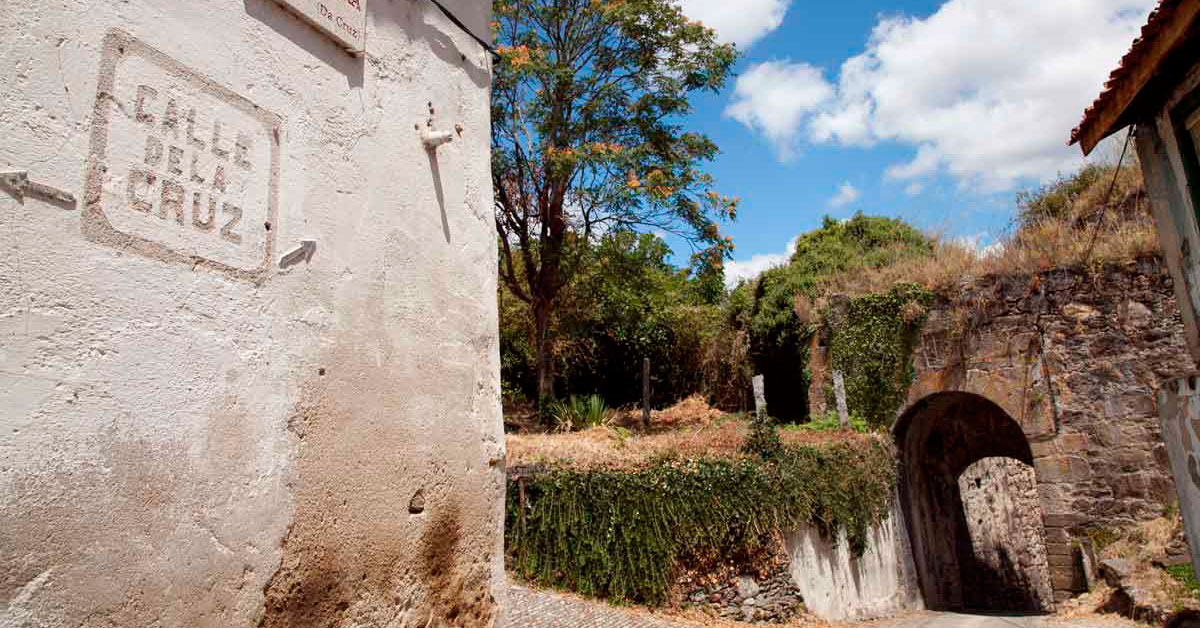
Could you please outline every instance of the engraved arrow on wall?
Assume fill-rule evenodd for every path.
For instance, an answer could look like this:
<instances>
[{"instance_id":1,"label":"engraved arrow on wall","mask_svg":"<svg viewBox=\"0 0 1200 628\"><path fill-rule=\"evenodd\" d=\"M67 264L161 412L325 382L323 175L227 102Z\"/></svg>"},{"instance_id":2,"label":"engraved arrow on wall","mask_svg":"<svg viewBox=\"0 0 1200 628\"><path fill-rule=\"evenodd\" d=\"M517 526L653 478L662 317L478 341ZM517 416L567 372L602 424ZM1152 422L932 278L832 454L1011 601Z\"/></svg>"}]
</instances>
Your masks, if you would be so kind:
<instances>
[{"instance_id":1,"label":"engraved arrow on wall","mask_svg":"<svg viewBox=\"0 0 1200 628\"><path fill-rule=\"evenodd\" d=\"M310 262L315 252L317 246L315 240L302 240L300 246L283 256L279 263L280 269L285 269L300 263L301 261Z\"/></svg>"},{"instance_id":2,"label":"engraved arrow on wall","mask_svg":"<svg viewBox=\"0 0 1200 628\"><path fill-rule=\"evenodd\" d=\"M27 170L8 170L0 172L0 187L6 190L19 201L23 201L26 195L45 201L67 210L76 210L76 198L68 192L30 180Z\"/></svg>"}]
</instances>

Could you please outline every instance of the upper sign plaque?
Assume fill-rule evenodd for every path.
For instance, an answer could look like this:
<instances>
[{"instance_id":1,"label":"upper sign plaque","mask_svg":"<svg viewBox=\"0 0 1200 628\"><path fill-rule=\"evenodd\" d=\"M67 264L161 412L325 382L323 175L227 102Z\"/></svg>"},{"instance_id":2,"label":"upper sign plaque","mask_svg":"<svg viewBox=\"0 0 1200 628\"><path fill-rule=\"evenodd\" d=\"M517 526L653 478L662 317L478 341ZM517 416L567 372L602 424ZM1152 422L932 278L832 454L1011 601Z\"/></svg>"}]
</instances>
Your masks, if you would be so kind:
<instances>
[{"instance_id":1,"label":"upper sign plaque","mask_svg":"<svg viewBox=\"0 0 1200 628\"><path fill-rule=\"evenodd\" d=\"M364 52L366 36L366 0L276 0L334 39L350 52L357 55Z\"/></svg>"}]
</instances>

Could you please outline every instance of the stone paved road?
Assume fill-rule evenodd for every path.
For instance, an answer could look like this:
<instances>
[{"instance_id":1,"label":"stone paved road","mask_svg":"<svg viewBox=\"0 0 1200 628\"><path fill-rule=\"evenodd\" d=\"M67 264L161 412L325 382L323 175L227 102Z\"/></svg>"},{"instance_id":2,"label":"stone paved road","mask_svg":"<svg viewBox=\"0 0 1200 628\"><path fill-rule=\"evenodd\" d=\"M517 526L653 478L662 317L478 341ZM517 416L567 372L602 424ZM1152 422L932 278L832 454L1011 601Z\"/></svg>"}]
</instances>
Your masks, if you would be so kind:
<instances>
[{"instance_id":1,"label":"stone paved road","mask_svg":"<svg viewBox=\"0 0 1200 628\"><path fill-rule=\"evenodd\" d=\"M667 620L636 611L611 607L604 604L584 601L571 597L513 586L509 590L508 609L497 628L695 628L701 624ZM898 620L862 623L862 628L1125 628L1139 625L1116 619L1095 619L1065 620L1036 617L967 615L943 613L925 615Z\"/></svg>"},{"instance_id":2,"label":"stone paved road","mask_svg":"<svg viewBox=\"0 0 1200 628\"><path fill-rule=\"evenodd\" d=\"M647 616L641 613L612 607L604 604L582 601L574 598L512 586L508 593L508 605L505 614L497 628L695 628L694 624L677 623Z\"/></svg>"},{"instance_id":3,"label":"stone paved road","mask_svg":"<svg viewBox=\"0 0 1200 628\"><path fill-rule=\"evenodd\" d=\"M1138 626L1137 624L1119 619L1096 618L1069 620L1045 617L1034 617L1015 615L968 615L953 613L938 613L891 622L870 623L871 628L1122 628Z\"/></svg>"}]
</instances>

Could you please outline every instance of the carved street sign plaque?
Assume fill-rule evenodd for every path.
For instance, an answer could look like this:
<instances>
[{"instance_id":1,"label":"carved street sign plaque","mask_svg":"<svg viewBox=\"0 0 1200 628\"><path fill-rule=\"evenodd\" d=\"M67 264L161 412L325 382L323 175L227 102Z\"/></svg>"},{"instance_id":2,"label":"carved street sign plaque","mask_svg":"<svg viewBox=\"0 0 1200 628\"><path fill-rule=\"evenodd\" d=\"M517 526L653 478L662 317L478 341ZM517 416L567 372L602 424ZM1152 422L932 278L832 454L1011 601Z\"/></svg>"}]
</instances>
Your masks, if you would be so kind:
<instances>
[{"instance_id":1,"label":"carved street sign plaque","mask_svg":"<svg viewBox=\"0 0 1200 628\"><path fill-rule=\"evenodd\" d=\"M328 35L353 54L361 54L365 50L366 28L366 0L275 0Z\"/></svg>"},{"instance_id":2,"label":"carved street sign plaque","mask_svg":"<svg viewBox=\"0 0 1200 628\"><path fill-rule=\"evenodd\" d=\"M235 278L257 281L265 277L273 255L277 206L280 118L122 31L111 31L106 38L93 120L82 232L89 240L163 261L214 268Z\"/></svg>"}]
</instances>

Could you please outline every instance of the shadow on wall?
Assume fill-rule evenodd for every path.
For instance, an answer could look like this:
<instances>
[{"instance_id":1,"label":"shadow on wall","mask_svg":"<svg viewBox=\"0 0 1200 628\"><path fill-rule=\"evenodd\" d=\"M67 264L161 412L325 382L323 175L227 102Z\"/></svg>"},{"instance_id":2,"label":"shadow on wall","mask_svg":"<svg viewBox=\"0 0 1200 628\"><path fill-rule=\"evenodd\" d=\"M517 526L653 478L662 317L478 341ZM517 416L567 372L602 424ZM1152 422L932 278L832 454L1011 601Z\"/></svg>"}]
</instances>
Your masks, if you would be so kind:
<instances>
[{"instance_id":1,"label":"shadow on wall","mask_svg":"<svg viewBox=\"0 0 1200 628\"><path fill-rule=\"evenodd\" d=\"M792 576L808 610L822 619L834 621L870 619L889 616L905 610L919 610L921 606L907 546L903 541L902 525L894 515L871 529L864 554L856 557L850 548L845 531L841 530L834 540L812 526L804 526L784 534Z\"/></svg>"},{"instance_id":2,"label":"shadow on wall","mask_svg":"<svg viewBox=\"0 0 1200 628\"><path fill-rule=\"evenodd\" d=\"M401 24L423 24L421 31L404 33L411 40L420 39L425 41L432 52L449 65L460 67L477 88L489 88L491 81L491 70L486 54L480 54L481 48L468 34L464 33L427 0L393 1L372 3L368 19L367 42L368 54L360 57L349 54L330 38L325 36L313 37L314 27L284 8L274 0L243 0L245 12L345 76L348 89L359 88L364 85L364 72L370 52L371 28L386 28L389 22ZM476 36L491 39L487 25L468 25ZM461 17L474 13L461 10L455 14ZM416 11L421 13L421 21L414 19ZM448 2L449 9L453 11L456 3Z\"/></svg>"},{"instance_id":3,"label":"shadow on wall","mask_svg":"<svg viewBox=\"0 0 1200 628\"><path fill-rule=\"evenodd\" d=\"M243 0L246 13L261 22L313 56L345 76L348 88L358 88L364 85L364 58L351 55L330 38L323 35L314 38L315 28L273 0Z\"/></svg>"}]
</instances>

